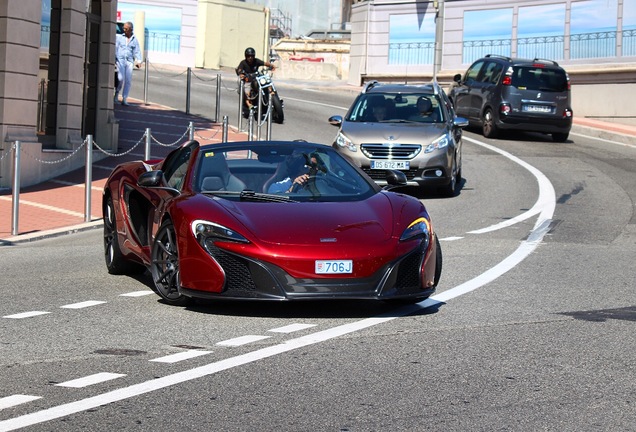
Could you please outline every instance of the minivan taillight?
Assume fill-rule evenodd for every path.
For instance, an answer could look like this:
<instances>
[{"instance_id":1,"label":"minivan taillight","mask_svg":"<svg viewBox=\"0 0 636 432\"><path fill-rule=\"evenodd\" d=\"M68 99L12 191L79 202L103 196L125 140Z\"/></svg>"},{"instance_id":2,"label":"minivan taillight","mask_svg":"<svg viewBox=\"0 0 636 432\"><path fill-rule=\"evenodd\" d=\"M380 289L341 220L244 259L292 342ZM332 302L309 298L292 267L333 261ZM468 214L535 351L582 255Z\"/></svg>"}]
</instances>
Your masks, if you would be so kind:
<instances>
[{"instance_id":1,"label":"minivan taillight","mask_svg":"<svg viewBox=\"0 0 636 432\"><path fill-rule=\"evenodd\" d=\"M503 81L502 79L502 84L505 85L511 85L512 83L512 78L509 76L504 76Z\"/></svg>"},{"instance_id":2,"label":"minivan taillight","mask_svg":"<svg viewBox=\"0 0 636 432\"><path fill-rule=\"evenodd\" d=\"M510 104L504 103L500 105L500 114L505 115L506 115L510 114L511 110L511 108Z\"/></svg>"},{"instance_id":3,"label":"minivan taillight","mask_svg":"<svg viewBox=\"0 0 636 432\"><path fill-rule=\"evenodd\" d=\"M573 117L573 113L571 109L567 108L566 108L563 113L563 117L565 118L569 118Z\"/></svg>"}]
</instances>

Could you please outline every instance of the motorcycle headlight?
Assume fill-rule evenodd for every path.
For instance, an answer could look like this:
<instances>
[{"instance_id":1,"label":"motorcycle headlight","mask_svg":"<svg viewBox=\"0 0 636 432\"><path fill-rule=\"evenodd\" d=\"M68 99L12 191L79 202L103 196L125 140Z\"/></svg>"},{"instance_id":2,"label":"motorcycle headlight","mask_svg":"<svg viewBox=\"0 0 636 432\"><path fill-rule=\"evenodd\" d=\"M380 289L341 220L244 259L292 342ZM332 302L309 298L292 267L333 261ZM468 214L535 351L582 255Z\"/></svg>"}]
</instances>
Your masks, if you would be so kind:
<instances>
[{"instance_id":1,"label":"motorcycle headlight","mask_svg":"<svg viewBox=\"0 0 636 432\"><path fill-rule=\"evenodd\" d=\"M448 136L449 135L445 134L436 139L427 146L425 150L425 153L429 153L434 151L435 150L443 149L444 148L448 146L450 141Z\"/></svg>"},{"instance_id":2,"label":"motorcycle headlight","mask_svg":"<svg viewBox=\"0 0 636 432\"><path fill-rule=\"evenodd\" d=\"M425 217L420 217L414 221L405 229L400 238L400 241L407 241L419 238L424 239L426 248L430 239L431 231L430 223Z\"/></svg>"},{"instance_id":3,"label":"motorcycle headlight","mask_svg":"<svg viewBox=\"0 0 636 432\"><path fill-rule=\"evenodd\" d=\"M268 81L267 77L263 76L262 76L260 77L259 78L259 82L261 85L265 85L269 82Z\"/></svg>"},{"instance_id":4,"label":"motorcycle headlight","mask_svg":"<svg viewBox=\"0 0 636 432\"><path fill-rule=\"evenodd\" d=\"M200 245L205 248L207 242L222 241L245 243L249 243L249 241L243 236L235 231L215 223L203 220L196 220L192 222L191 227L193 233Z\"/></svg>"},{"instance_id":5,"label":"motorcycle headlight","mask_svg":"<svg viewBox=\"0 0 636 432\"><path fill-rule=\"evenodd\" d=\"M357 152L357 148L354 143L350 140L341 132L339 132L337 137L335 141L338 146L342 148L346 148L349 150L353 152Z\"/></svg>"}]
</instances>

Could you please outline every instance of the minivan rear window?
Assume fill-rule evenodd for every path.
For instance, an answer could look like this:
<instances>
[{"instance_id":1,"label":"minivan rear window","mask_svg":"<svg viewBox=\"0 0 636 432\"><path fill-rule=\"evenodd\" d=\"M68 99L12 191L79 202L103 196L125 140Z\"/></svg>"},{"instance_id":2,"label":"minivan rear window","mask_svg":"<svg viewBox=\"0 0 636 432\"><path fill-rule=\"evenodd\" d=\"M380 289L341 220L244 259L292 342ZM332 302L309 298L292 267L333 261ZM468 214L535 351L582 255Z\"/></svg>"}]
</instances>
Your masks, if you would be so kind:
<instances>
[{"instance_id":1,"label":"minivan rear window","mask_svg":"<svg viewBox=\"0 0 636 432\"><path fill-rule=\"evenodd\" d=\"M514 69L512 77L512 85L522 90L526 89L531 90L554 92L568 91L566 72L561 69L553 69L534 67L516 66Z\"/></svg>"}]
</instances>

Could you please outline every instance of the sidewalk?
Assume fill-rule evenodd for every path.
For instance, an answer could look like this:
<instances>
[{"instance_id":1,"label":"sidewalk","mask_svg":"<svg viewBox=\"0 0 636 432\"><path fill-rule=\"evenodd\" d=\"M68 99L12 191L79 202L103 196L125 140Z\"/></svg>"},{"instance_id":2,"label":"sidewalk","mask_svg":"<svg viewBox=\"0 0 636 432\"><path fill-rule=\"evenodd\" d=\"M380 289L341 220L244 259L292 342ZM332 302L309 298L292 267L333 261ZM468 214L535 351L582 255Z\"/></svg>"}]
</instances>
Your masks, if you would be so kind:
<instances>
[{"instance_id":1,"label":"sidewalk","mask_svg":"<svg viewBox=\"0 0 636 432\"><path fill-rule=\"evenodd\" d=\"M184 143L188 137L186 132L190 121L195 125L195 139L202 143L222 142L222 125L166 107L154 104L145 105L138 100L129 106L115 105L115 114L119 121L119 142L118 157L108 157L93 163L90 223L85 221L84 210L85 204L84 167L43 183L21 190L18 223L19 235L11 236L12 222L12 196L9 192L0 196L0 246L9 245L91 229L102 228L101 193L107 177L115 166L126 161L144 159L144 136L146 128L150 128L153 139L152 157L163 157L178 145ZM632 125L588 119L575 118L575 124L572 129L572 134L583 134L628 144L636 144L636 125ZM245 140L247 134L230 127L228 141Z\"/></svg>"},{"instance_id":2,"label":"sidewalk","mask_svg":"<svg viewBox=\"0 0 636 432\"><path fill-rule=\"evenodd\" d=\"M119 122L119 148L115 151L108 151L121 156L110 156L97 161L97 150L95 150L92 175L90 223L85 221L85 168L81 168L40 184L19 190L18 235L12 236L12 196L10 191L0 192L0 246L35 240L90 229L102 228L102 214L101 203L103 187L109 174L117 165L130 160L140 160L144 158L145 142L144 136L146 128L150 128L153 139L151 157L162 158L179 145L187 141L189 123L193 122L195 130L195 139L204 144L222 141L222 124L211 122L207 119L191 115L156 104L144 105L141 101L129 100L130 106L115 105L115 115ZM247 134L230 127L228 133L228 141L246 140ZM80 155L74 157L84 157L84 151L79 151Z\"/></svg>"}]
</instances>

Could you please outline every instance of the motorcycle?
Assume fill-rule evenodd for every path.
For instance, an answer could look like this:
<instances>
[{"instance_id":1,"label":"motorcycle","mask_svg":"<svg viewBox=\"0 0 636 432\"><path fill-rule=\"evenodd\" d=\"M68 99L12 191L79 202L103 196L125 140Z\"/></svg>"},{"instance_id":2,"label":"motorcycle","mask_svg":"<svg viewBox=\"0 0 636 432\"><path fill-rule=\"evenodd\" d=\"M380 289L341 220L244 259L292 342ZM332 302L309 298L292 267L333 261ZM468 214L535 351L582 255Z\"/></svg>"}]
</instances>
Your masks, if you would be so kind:
<instances>
[{"instance_id":1,"label":"motorcycle","mask_svg":"<svg viewBox=\"0 0 636 432\"><path fill-rule=\"evenodd\" d=\"M271 77L270 69L266 67L261 67L258 71L247 75L248 79L244 85L251 85L249 99L254 107L258 108L258 103L259 93L261 96L261 113L263 117L261 121L265 118L271 101L272 119L273 123L281 124L284 122L283 101L279 97ZM244 99L242 109L243 117L247 119L249 115L249 107Z\"/></svg>"}]
</instances>

